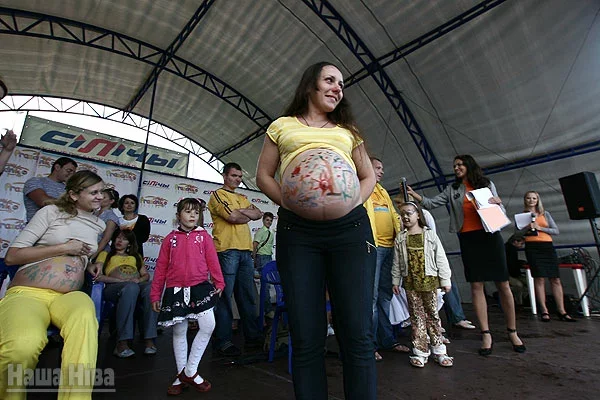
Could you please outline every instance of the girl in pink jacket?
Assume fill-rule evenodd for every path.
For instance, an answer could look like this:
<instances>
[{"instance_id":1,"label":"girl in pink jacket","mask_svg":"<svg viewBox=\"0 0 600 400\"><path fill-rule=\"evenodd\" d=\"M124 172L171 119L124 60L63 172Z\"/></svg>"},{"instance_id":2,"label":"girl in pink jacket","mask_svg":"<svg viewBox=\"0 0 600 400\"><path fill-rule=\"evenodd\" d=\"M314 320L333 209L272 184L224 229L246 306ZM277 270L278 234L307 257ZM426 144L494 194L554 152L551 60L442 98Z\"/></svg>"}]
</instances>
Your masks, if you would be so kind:
<instances>
[{"instance_id":1,"label":"girl in pink jacket","mask_svg":"<svg viewBox=\"0 0 600 400\"><path fill-rule=\"evenodd\" d=\"M193 198L185 198L177 204L178 229L174 230L165 237L162 243L151 287L150 298L154 311L159 312L158 324L165 327L173 326L173 345L178 374L167 390L168 395L180 395L183 388L189 385L202 393L211 390L211 384L197 373L197 367L207 346L215 326L215 321L213 309L225 285L212 238L203 228L198 226L202 210L200 201ZM199 329L193 341L189 356L187 338L188 318L197 320Z\"/></svg>"}]
</instances>

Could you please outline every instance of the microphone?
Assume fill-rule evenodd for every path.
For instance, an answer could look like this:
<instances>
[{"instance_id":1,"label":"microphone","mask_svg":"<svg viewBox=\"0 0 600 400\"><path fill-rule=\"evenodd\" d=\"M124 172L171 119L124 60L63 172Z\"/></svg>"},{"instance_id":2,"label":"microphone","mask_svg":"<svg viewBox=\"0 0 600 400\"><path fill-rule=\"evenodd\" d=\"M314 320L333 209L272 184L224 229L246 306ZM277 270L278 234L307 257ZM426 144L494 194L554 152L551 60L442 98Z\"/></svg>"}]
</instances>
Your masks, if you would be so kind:
<instances>
[{"instance_id":1,"label":"microphone","mask_svg":"<svg viewBox=\"0 0 600 400\"><path fill-rule=\"evenodd\" d=\"M537 229L533 228L532 228L524 235L527 236L538 236L538 232ZM531 223L535 223L536 219L536 217L535 213L532 212L531 215Z\"/></svg>"},{"instance_id":2,"label":"microphone","mask_svg":"<svg viewBox=\"0 0 600 400\"><path fill-rule=\"evenodd\" d=\"M401 180L400 184L400 188L402 192L404 202L408 202L409 200L409 196L407 192L407 181L405 177L402 177Z\"/></svg>"}]
</instances>

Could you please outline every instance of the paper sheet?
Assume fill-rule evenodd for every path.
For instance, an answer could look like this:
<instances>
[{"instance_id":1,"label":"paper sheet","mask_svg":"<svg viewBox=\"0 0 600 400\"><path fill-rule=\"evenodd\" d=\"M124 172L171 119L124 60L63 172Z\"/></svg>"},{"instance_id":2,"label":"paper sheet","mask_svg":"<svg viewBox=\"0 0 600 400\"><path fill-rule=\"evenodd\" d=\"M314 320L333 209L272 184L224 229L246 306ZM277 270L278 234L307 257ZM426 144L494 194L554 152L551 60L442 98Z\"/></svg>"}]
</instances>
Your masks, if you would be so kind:
<instances>
[{"instance_id":1,"label":"paper sheet","mask_svg":"<svg viewBox=\"0 0 600 400\"><path fill-rule=\"evenodd\" d=\"M478 209L487 208L495 205L489 203L489 199L494 196L491 191L488 187L478 189L467 192L466 196L470 200L475 200Z\"/></svg>"},{"instance_id":2,"label":"paper sheet","mask_svg":"<svg viewBox=\"0 0 600 400\"><path fill-rule=\"evenodd\" d=\"M523 213L515 214L514 217L515 223L517 227L517 229L521 230L522 229L529 225L532 221L532 217L530 212L527 212Z\"/></svg>"}]
</instances>

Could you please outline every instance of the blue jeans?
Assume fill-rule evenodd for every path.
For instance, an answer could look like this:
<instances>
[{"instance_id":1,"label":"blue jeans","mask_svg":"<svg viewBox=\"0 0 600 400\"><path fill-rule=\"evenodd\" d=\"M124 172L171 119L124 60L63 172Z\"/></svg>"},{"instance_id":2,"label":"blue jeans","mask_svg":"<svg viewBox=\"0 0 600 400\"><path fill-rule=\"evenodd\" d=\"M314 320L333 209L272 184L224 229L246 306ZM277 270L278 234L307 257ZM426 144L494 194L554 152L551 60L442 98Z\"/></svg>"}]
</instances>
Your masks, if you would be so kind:
<instances>
[{"instance_id":1,"label":"blue jeans","mask_svg":"<svg viewBox=\"0 0 600 400\"><path fill-rule=\"evenodd\" d=\"M314 221L304 219L280 207L277 234L277 262L288 312L292 345L292 366L295 397L299 400L326 400L328 395L324 353L327 323L326 316L325 286L328 288L336 332L342 356L345 399L354 400L372 400L376 398L376 373L372 332L372 305L376 256L370 222L362 204L342 218L328 221Z\"/></svg>"},{"instance_id":2,"label":"blue jeans","mask_svg":"<svg viewBox=\"0 0 600 400\"><path fill-rule=\"evenodd\" d=\"M453 279L451 282L452 287L450 292L444 295L444 303L443 307L449 324L455 324L461 321L466 319L462 306L461 301L460 294L457 285Z\"/></svg>"},{"instance_id":3,"label":"blue jeans","mask_svg":"<svg viewBox=\"0 0 600 400\"><path fill-rule=\"evenodd\" d=\"M392 285L391 268L393 260L393 248L379 246L377 249L377 259L374 285L373 308L373 333L375 348L387 348L391 347L395 344L392 325L389 320L389 311L392 294Z\"/></svg>"},{"instance_id":4,"label":"blue jeans","mask_svg":"<svg viewBox=\"0 0 600 400\"><path fill-rule=\"evenodd\" d=\"M109 301L113 302L116 306L117 341L134 339L134 332L135 326L134 315L138 302L142 314L141 319L142 325L139 330L144 339L153 339L157 337L157 326L158 314L152 310L150 299L150 290L151 286L150 282L143 282L139 283L131 282L118 282L114 283L106 283L104 291L104 297Z\"/></svg>"},{"instance_id":5,"label":"blue jeans","mask_svg":"<svg viewBox=\"0 0 600 400\"><path fill-rule=\"evenodd\" d=\"M234 294L241 319L244 336L246 340L253 340L262 337L258 327L256 289L254 283L254 264L249 250L234 250L219 251L218 256L226 286L217 305L215 312L216 327L214 331L215 340L214 345L220 349L231 343L232 337L232 326L233 316L231 299Z\"/></svg>"},{"instance_id":6,"label":"blue jeans","mask_svg":"<svg viewBox=\"0 0 600 400\"><path fill-rule=\"evenodd\" d=\"M254 264L257 272L261 273L263 268L268 262L272 261L272 255L264 255L256 254ZM273 311L273 307L271 303L270 296L270 287L273 285L267 284L266 291L266 298L265 298L263 311L265 315L270 312ZM265 322L263 321L259 321L259 326Z\"/></svg>"},{"instance_id":7,"label":"blue jeans","mask_svg":"<svg viewBox=\"0 0 600 400\"><path fill-rule=\"evenodd\" d=\"M255 268L259 271L261 271L264 265L271 261L272 261L272 255L264 255L256 254L255 259L255 264L254 262Z\"/></svg>"}]
</instances>

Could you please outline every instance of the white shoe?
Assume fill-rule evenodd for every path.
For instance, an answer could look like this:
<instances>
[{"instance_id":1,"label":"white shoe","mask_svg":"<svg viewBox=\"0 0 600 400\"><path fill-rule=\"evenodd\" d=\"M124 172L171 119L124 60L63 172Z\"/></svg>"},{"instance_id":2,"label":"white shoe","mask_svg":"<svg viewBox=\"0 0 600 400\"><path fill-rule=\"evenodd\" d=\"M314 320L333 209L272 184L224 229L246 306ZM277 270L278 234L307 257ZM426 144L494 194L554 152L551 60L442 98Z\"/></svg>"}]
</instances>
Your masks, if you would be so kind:
<instances>
[{"instance_id":1,"label":"white shoe","mask_svg":"<svg viewBox=\"0 0 600 400\"><path fill-rule=\"evenodd\" d=\"M456 327L469 330L476 329L476 328L470 321L464 320L453 325Z\"/></svg>"},{"instance_id":2,"label":"white shoe","mask_svg":"<svg viewBox=\"0 0 600 400\"><path fill-rule=\"evenodd\" d=\"M327 331L327 336L334 336L335 334L335 332L332 326L330 325L332 324L328 324Z\"/></svg>"}]
</instances>

